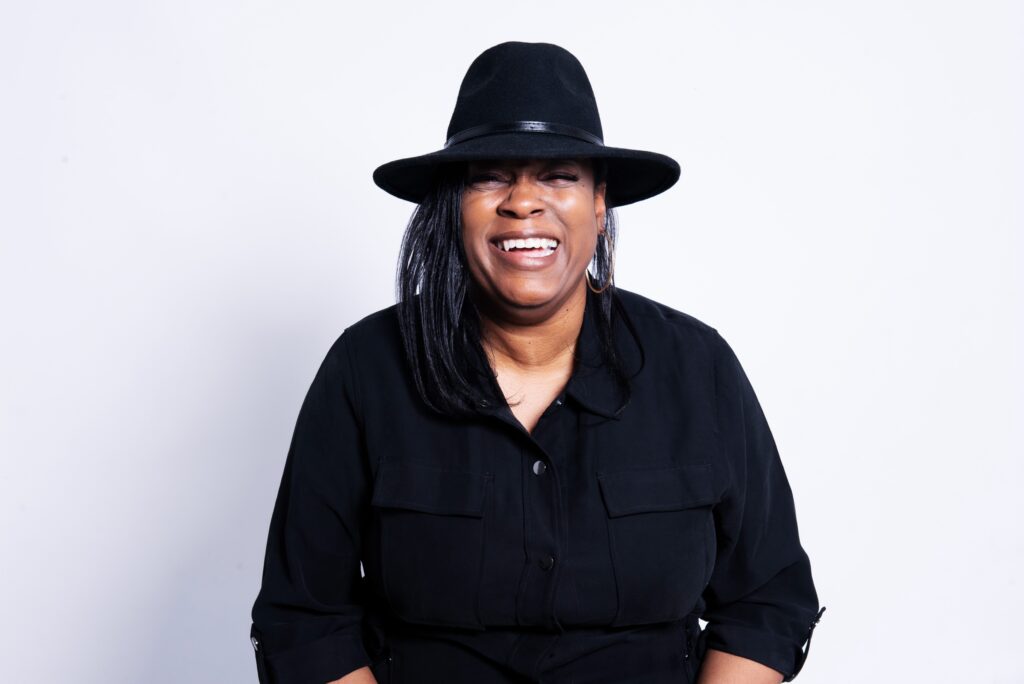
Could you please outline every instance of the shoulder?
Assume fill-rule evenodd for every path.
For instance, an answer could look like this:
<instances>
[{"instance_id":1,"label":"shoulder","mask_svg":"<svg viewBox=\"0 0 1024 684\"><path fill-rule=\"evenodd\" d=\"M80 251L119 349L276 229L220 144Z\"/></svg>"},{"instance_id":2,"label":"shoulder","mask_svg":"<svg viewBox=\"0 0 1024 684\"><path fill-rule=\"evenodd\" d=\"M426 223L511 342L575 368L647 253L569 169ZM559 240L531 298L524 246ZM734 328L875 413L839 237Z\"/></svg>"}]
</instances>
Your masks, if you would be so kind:
<instances>
[{"instance_id":1,"label":"shoulder","mask_svg":"<svg viewBox=\"0 0 1024 684\"><path fill-rule=\"evenodd\" d=\"M639 317L655 325L680 328L702 335L716 334L716 329L707 323L689 314L637 293L621 288L615 288L621 302L629 315L635 318Z\"/></svg>"},{"instance_id":2,"label":"shoulder","mask_svg":"<svg viewBox=\"0 0 1024 684\"><path fill-rule=\"evenodd\" d=\"M406 372L406 360L399 326L397 305L392 305L362 317L342 330L331 346L322 365L325 384L342 387L351 399L358 415L362 418L369 411L375 410L394 397L394 393L409 383Z\"/></svg>"},{"instance_id":3,"label":"shoulder","mask_svg":"<svg viewBox=\"0 0 1024 684\"><path fill-rule=\"evenodd\" d=\"M719 346L725 342L716 328L692 315L634 292L616 287L617 296L631 323L636 329L645 347L663 347L670 346L677 350L682 346L691 350L698 349L706 351L712 356L717 355Z\"/></svg>"},{"instance_id":4,"label":"shoulder","mask_svg":"<svg viewBox=\"0 0 1024 684\"><path fill-rule=\"evenodd\" d=\"M649 356L659 368L678 367L702 369L713 379L717 393L724 396L753 397L753 391L743 366L729 342L721 335L718 329L694 316L638 294L617 288L620 301L639 338L645 354Z\"/></svg>"},{"instance_id":5,"label":"shoulder","mask_svg":"<svg viewBox=\"0 0 1024 684\"><path fill-rule=\"evenodd\" d=\"M342 334L351 344L366 343L379 343L384 338L393 336L397 338L400 334L398 319L398 304L392 305L369 314L358 320L347 327Z\"/></svg>"},{"instance_id":6,"label":"shoulder","mask_svg":"<svg viewBox=\"0 0 1024 684\"><path fill-rule=\"evenodd\" d=\"M394 304L364 316L343 329L329 349L327 357L341 362L342 365L364 365L387 360L393 363L396 353L401 354L402 345L397 309Z\"/></svg>"}]
</instances>

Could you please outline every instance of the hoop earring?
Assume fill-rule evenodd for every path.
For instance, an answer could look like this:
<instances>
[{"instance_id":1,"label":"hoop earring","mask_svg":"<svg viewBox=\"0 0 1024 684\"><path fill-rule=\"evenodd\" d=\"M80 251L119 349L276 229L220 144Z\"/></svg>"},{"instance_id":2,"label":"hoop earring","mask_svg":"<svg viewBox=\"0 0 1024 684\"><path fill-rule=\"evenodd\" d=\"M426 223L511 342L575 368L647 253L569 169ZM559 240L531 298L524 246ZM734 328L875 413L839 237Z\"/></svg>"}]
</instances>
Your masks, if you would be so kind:
<instances>
[{"instance_id":1,"label":"hoop earring","mask_svg":"<svg viewBox=\"0 0 1024 684\"><path fill-rule=\"evenodd\" d=\"M614 254L607 230L601 232L604 237L605 249L608 255L609 265L607 281L598 289L594 288L590 275L589 267L585 272L588 288L596 294L601 294L610 287L613 281L614 273Z\"/></svg>"},{"instance_id":2,"label":"hoop earring","mask_svg":"<svg viewBox=\"0 0 1024 684\"><path fill-rule=\"evenodd\" d=\"M593 285L590 276L588 269L585 273L586 278L589 289L596 294L600 294L606 290L610 284L610 280L604 284L601 288L595 289Z\"/></svg>"}]
</instances>

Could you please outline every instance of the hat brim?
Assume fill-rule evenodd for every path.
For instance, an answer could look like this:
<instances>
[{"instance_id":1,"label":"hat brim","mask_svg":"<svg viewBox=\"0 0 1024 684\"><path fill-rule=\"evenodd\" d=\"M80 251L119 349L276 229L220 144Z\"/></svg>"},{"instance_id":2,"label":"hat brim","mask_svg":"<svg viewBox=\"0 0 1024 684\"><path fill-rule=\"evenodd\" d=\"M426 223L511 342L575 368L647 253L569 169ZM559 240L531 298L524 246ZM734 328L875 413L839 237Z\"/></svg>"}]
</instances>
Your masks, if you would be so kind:
<instances>
[{"instance_id":1,"label":"hat brim","mask_svg":"<svg viewBox=\"0 0 1024 684\"><path fill-rule=\"evenodd\" d=\"M429 154L392 161L377 168L373 175L374 182L382 189L396 197L416 203L422 202L436 181L440 169L446 164L487 159L534 159L585 158L606 160L608 169L606 202L613 207L625 205L655 196L673 186L680 176L680 165L670 157L652 152L597 145L571 137L554 134L522 133L516 132L475 138Z\"/></svg>"}]
</instances>

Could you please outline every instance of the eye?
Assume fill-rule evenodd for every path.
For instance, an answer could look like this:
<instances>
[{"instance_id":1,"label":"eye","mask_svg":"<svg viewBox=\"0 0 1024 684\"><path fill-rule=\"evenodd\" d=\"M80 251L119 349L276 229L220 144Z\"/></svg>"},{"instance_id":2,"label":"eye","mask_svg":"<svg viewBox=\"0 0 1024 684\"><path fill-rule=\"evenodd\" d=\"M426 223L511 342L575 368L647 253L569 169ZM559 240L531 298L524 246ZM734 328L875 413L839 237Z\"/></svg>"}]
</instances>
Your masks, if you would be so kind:
<instances>
[{"instance_id":1,"label":"eye","mask_svg":"<svg viewBox=\"0 0 1024 684\"><path fill-rule=\"evenodd\" d=\"M545 179L557 182L561 184L570 184L579 181L579 175L570 171L564 170L554 170L545 175Z\"/></svg>"},{"instance_id":2,"label":"eye","mask_svg":"<svg viewBox=\"0 0 1024 684\"><path fill-rule=\"evenodd\" d=\"M504 184L508 179L501 173L494 171L481 171L470 174L467 181L470 186L477 188L482 188L495 187Z\"/></svg>"}]
</instances>

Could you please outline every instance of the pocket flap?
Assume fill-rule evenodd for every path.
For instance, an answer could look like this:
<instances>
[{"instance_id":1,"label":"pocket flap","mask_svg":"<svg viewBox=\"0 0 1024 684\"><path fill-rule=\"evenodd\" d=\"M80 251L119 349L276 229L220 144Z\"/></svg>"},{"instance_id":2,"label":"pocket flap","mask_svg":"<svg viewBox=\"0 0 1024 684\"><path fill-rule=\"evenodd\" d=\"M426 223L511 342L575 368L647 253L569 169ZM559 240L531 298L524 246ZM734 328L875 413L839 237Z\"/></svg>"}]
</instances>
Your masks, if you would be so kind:
<instances>
[{"instance_id":1,"label":"pocket flap","mask_svg":"<svg viewBox=\"0 0 1024 684\"><path fill-rule=\"evenodd\" d=\"M402 463L383 463L378 475L371 503L375 506L409 509L429 513L444 515L459 515L482 517L487 484L492 479L491 475Z\"/></svg>"},{"instance_id":2,"label":"pocket flap","mask_svg":"<svg viewBox=\"0 0 1024 684\"><path fill-rule=\"evenodd\" d=\"M711 464L690 464L668 468L599 472L597 475L605 504L610 518L637 513L677 510L711 504L718 501L713 484L713 473Z\"/></svg>"}]
</instances>

